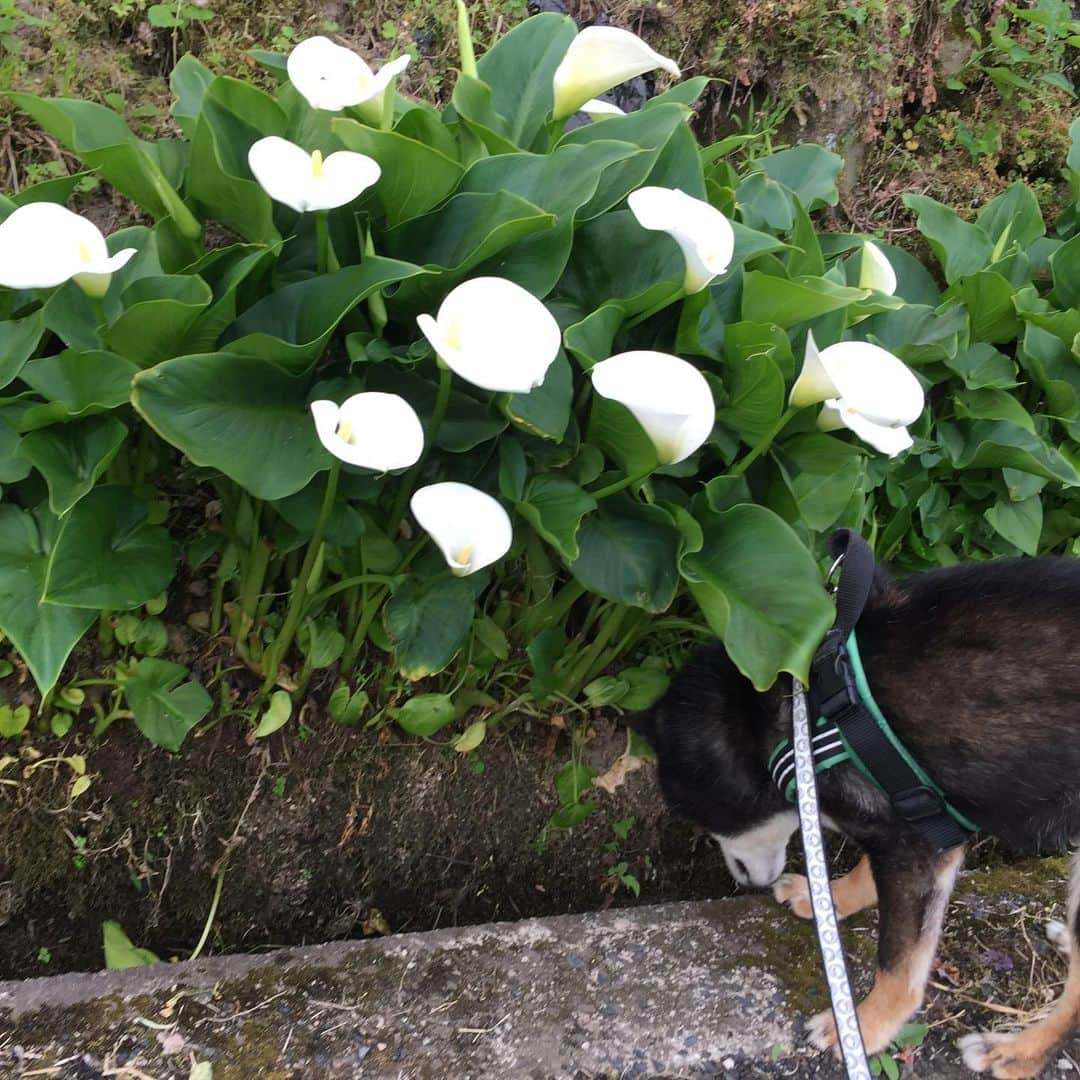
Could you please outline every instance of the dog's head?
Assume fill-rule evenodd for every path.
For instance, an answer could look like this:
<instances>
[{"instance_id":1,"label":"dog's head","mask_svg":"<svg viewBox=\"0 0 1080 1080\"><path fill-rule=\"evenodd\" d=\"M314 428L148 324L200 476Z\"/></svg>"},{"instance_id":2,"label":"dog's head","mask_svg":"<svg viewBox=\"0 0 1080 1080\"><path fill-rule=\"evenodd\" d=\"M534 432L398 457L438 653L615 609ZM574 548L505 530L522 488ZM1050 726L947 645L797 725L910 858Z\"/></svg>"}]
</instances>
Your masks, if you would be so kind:
<instances>
[{"instance_id":1,"label":"dog's head","mask_svg":"<svg viewBox=\"0 0 1080 1080\"><path fill-rule=\"evenodd\" d=\"M720 845L730 872L738 883L763 887L771 884L783 871L787 843L797 824L797 816L772 783L765 764L769 749L764 746L774 728L767 715L765 700L731 662L720 644L701 649L676 676L664 698L651 709L630 719L631 726L647 738L657 753L659 783L669 807L715 836Z\"/></svg>"}]
</instances>

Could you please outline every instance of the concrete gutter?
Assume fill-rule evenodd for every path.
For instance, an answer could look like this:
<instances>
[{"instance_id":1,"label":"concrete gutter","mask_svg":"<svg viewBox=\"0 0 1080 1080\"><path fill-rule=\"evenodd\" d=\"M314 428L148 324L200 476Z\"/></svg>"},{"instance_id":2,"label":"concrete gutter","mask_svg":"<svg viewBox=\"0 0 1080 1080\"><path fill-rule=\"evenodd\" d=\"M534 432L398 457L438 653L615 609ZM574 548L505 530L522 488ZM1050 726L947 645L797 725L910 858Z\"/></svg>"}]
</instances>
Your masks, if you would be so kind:
<instances>
[{"instance_id":1,"label":"concrete gutter","mask_svg":"<svg viewBox=\"0 0 1080 1080\"><path fill-rule=\"evenodd\" d=\"M759 897L676 904L439 931L109 972L0 983L0 1072L5 1077L187 1079L194 1062L211 1062L214 1080L285 1080L289 1078L538 1078L774 1075L769 1063L774 1049L796 1045L799 985L819 982L809 928ZM793 957L800 952L809 962L805 975L793 976ZM826 1070L797 1075L836 1075L826 1060ZM793 1075L790 1061L776 1075Z\"/></svg>"}]
</instances>

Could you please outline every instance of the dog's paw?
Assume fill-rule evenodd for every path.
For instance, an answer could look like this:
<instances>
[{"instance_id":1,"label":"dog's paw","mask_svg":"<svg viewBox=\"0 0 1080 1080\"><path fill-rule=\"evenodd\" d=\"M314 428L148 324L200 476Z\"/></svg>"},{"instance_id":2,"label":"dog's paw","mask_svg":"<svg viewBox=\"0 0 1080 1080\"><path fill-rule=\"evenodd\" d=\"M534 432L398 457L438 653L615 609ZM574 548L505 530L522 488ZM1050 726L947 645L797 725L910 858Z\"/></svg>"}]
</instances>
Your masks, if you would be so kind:
<instances>
[{"instance_id":1,"label":"dog's paw","mask_svg":"<svg viewBox=\"0 0 1080 1080\"><path fill-rule=\"evenodd\" d=\"M835 1020L832 1010L826 1010L811 1018L806 1025L807 1040L819 1050L837 1049L839 1045Z\"/></svg>"},{"instance_id":2,"label":"dog's paw","mask_svg":"<svg viewBox=\"0 0 1080 1080\"><path fill-rule=\"evenodd\" d=\"M777 901L788 906L793 913L799 918L808 919L812 918L812 909L807 878L797 874L783 874L774 884L772 888L774 897Z\"/></svg>"},{"instance_id":3,"label":"dog's paw","mask_svg":"<svg viewBox=\"0 0 1080 1080\"><path fill-rule=\"evenodd\" d=\"M1017 1035L997 1033L979 1032L962 1037L957 1044L962 1054L965 1065L971 1070L981 1073L989 1072L997 1080L1028 1080L1039 1075L1045 1060L1041 1055L1037 1061L1024 1054Z\"/></svg>"},{"instance_id":4,"label":"dog's paw","mask_svg":"<svg viewBox=\"0 0 1080 1080\"><path fill-rule=\"evenodd\" d=\"M1048 941L1059 951L1067 955L1071 952L1071 938L1069 930L1065 923L1057 920L1052 920L1047 922L1045 930Z\"/></svg>"}]
</instances>

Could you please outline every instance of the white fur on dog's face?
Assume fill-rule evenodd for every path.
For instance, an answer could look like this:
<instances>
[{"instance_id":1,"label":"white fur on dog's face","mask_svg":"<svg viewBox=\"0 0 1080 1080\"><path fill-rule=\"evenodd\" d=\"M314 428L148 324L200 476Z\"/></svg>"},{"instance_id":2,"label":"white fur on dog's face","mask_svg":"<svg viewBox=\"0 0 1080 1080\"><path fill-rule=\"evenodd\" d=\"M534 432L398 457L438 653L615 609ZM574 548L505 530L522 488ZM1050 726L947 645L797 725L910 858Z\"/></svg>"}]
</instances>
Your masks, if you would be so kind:
<instances>
[{"instance_id":1,"label":"white fur on dog's face","mask_svg":"<svg viewBox=\"0 0 1080 1080\"><path fill-rule=\"evenodd\" d=\"M798 826L798 813L793 810L787 810L773 816L754 828L735 836L713 834L720 846L730 873L739 884L765 888L773 884L783 874L788 841Z\"/></svg>"}]
</instances>

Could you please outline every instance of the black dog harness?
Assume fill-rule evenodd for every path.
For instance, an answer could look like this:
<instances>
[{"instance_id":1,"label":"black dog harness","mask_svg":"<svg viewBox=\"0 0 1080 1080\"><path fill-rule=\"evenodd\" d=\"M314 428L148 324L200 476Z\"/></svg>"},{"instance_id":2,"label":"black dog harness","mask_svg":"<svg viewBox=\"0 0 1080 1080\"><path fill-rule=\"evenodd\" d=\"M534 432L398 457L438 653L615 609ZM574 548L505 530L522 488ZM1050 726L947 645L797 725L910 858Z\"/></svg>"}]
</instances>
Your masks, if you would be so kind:
<instances>
[{"instance_id":1,"label":"black dog harness","mask_svg":"<svg viewBox=\"0 0 1080 1080\"><path fill-rule=\"evenodd\" d=\"M836 619L811 663L809 690L810 715L816 719L812 740L815 768L818 774L845 760L855 765L888 796L896 813L920 832L939 851L963 845L969 832L979 831L971 821L950 805L939 788L899 740L873 698L859 654L854 628L866 605L873 584L875 569L873 553L864 540L850 529L840 529L830 539L830 551L840 567L840 578L836 590ZM794 801L795 781L794 751L787 738L776 747L768 763L775 783L789 801Z\"/></svg>"}]
</instances>

